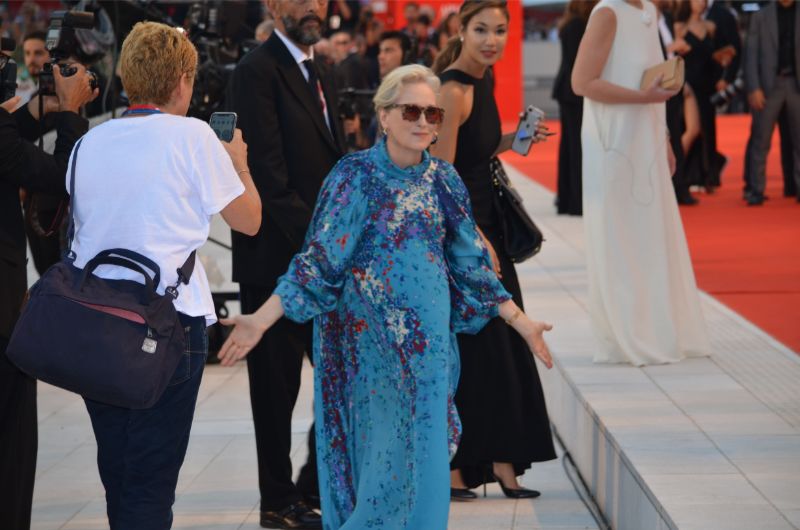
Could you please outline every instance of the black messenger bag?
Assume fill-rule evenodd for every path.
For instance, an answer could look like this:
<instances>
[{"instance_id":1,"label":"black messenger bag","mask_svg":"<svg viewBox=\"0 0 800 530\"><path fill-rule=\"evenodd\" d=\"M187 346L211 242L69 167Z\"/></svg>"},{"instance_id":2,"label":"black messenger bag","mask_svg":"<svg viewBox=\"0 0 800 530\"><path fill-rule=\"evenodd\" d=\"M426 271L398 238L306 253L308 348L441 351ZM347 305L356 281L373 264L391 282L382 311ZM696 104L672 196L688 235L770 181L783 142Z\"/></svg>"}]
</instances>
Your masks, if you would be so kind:
<instances>
[{"instance_id":1,"label":"black messenger bag","mask_svg":"<svg viewBox=\"0 0 800 530\"><path fill-rule=\"evenodd\" d=\"M159 266L144 255L125 249L109 249L99 253L81 269L74 266L75 254L70 250L60 262L50 268L30 289L29 297L10 339L7 349L8 358L23 371L36 378L99 402L134 409L148 408L154 405L164 392L185 350L185 334L173 302L178 296L177 287L189 282L195 263L194 251L178 271L178 282L163 295L157 293L160 277ZM144 282L103 279L91 273L101 264L123 267L141 274ZM71 166L70 191L73 213L76 202L75 189L75 169L80 142L75 147ZM70 247L74 236L74 217L71 212L68 234Z\"/></svg>"}]
</instances>

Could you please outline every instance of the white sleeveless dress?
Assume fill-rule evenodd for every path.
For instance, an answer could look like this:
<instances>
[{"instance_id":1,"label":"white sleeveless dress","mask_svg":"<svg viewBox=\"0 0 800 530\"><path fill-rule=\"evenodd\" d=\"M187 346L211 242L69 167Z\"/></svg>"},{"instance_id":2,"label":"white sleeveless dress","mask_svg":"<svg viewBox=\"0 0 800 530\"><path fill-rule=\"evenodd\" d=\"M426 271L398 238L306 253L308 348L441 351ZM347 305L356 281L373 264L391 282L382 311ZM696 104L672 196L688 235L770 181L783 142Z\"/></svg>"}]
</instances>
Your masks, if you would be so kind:
<instances>
[{"instance_id":1,"label":"white sleeveless dress","mask_svg":"<svg viewBox=\"0 0 800 530\"><path fill-rule=\"evenodd\" d=\"M671 181L666 151L667 136L665 104L603 104L585 97L582 130L583 164L583 201L589 293L589 311L598 343L595 350L594 362L630 363L638 366L676 362L686 357L709 355L710 347L684 233ZM609 8L616 14L616 34L601 79L631 89L638 89L644 70L664 61L659 42L656 8L646 0L643 11L621 0L602 0L594 9Z\"/></svg>"}]
</instances>

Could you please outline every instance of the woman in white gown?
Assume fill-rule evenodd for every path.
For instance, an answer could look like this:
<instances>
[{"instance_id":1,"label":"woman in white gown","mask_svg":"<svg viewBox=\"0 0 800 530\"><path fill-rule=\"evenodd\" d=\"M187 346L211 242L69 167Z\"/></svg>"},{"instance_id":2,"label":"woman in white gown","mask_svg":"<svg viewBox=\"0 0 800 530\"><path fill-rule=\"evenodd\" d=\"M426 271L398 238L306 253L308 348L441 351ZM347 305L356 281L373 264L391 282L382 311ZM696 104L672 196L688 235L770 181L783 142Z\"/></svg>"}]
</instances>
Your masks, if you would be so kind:
<instances>
[{"instance_id":1,"label":"woman in white gown","mask_svg":"<svg viewBox=\"0 0 800 530\"><path fill-rule=\"evenodd\" d=\"M578 53L572 77L574 91L585 98L582 131L583 163L583 200L589 292L589 312L598 341L594 362L628 362L638 366L676 362L686 357L708 355L710 348L690 259L671 181L675 161L667 134L664 102L678 92L661 89L658 80L645 90L639 88L644 70L664 61L659 42L656 9L651 2L639 0L602 0L593 11Z\"/></svg>"}]
</instances>

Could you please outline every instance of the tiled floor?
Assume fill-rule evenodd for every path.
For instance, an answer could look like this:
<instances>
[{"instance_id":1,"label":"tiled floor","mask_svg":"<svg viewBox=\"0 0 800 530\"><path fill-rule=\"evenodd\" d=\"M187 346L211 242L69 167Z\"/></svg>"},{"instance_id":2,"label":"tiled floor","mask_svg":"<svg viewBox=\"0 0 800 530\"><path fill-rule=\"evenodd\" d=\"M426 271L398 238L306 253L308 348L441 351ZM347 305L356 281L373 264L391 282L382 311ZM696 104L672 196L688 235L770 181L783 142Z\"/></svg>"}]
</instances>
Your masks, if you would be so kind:
<instances>
[{"instance_id":1,"label":"tiled floor","mask_svg":"<svg viewBox=\"0 0 800 530\"><path fill-rule=\"evenodd\" d=\"M258 501L255 447L249 404L246 368L241 364L231 370L211 365L205 373L187 457L180 476L174 528L254 530L258 528ZM87 414L80 399L62 390L39 384L40 448L32 528L44 530L65 529L83 530L107 528L101 487L95 466L96 449ZM593 520L573 489L564 472L560 460L536 465L524 478L524 484L543 491L543 497L532 501L516 501L505 499L497 486L488 488L488 498L452 505L450 528L455 530L520 529L551 529L566 530L596 528ZM304 461L307 453L305 443L311 412L311 369L307 366L303 375L303 384L295 415L292 459L297 469Z\"/></svg>"}]
</instances>

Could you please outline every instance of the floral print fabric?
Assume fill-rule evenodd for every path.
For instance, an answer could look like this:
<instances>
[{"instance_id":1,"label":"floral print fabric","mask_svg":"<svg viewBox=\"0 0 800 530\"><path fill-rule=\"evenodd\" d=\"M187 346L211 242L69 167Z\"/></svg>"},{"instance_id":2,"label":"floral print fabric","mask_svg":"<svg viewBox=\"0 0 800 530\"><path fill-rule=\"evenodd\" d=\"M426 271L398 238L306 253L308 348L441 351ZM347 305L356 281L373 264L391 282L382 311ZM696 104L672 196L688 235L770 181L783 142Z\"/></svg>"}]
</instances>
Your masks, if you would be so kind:
<instances>
[{"instance_id":1,"label":"floral print fabric","mask_svg":"<svg viewBox=\"0 0 800 530\"><path fill-rule=\"evenodd\" d=\"M457 445L461 426L452 399L457 384L459 358L454 332L476 332L497 313L499 303L511 298L492 272L490 259L472 220L467 191L452 165L424 154L422 163L403 170L391 163L383 140L371 149L344 157L326 178L302 252L295 257L274 292L280 296L287 317L298 322L314 318L315 404L318 463L324 529L446 529L449 506L449 460Z\"/></svg>"}]
</instances>

